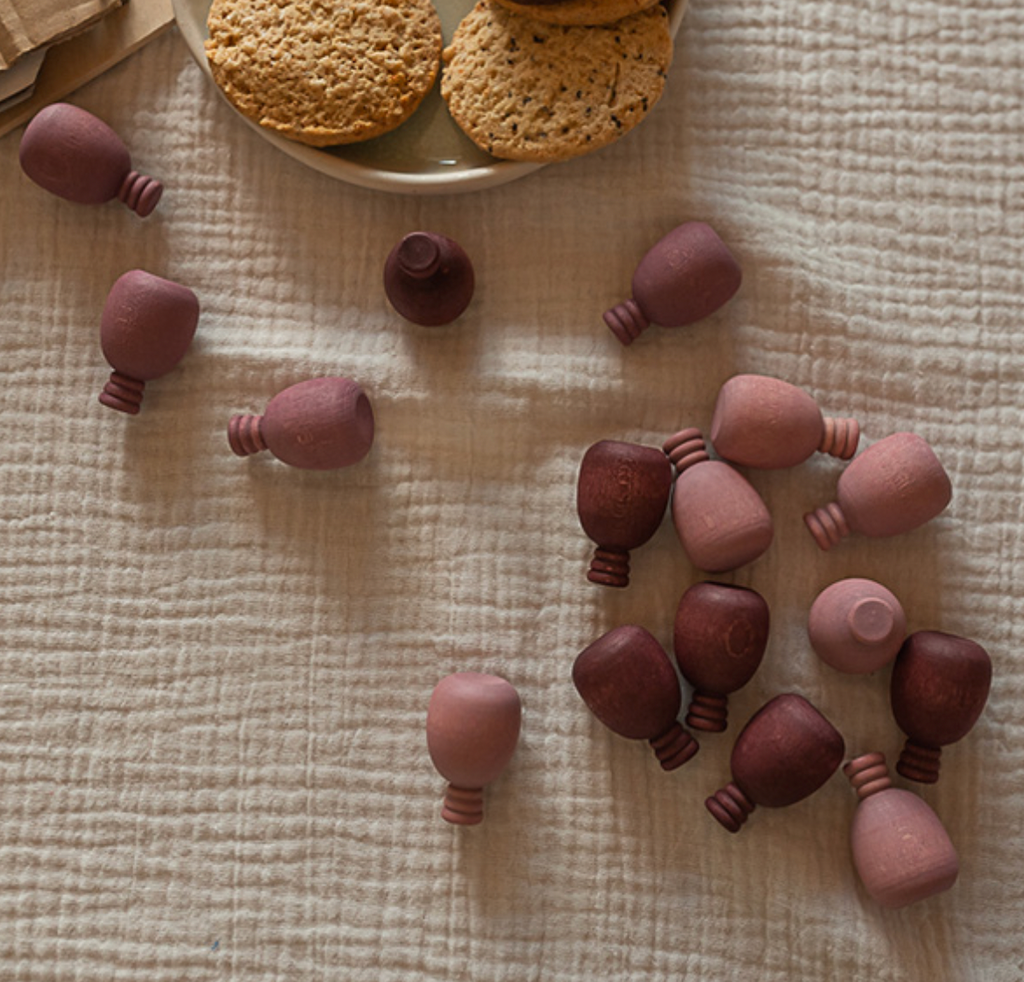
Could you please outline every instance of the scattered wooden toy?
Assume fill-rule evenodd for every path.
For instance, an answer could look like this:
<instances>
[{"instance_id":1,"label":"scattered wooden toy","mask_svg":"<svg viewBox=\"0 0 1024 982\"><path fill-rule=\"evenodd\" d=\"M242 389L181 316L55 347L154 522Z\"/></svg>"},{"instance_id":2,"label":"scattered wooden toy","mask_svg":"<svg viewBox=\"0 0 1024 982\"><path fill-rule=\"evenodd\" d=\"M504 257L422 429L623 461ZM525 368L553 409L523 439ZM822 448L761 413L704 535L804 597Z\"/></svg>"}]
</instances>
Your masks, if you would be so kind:
<instances>
[{"instance_id":1,"label":"scattered wooden toy","mask_svg":"<svg viewBox=\"0 0 1024 982\"><path fill-rule=\"evenodd\" d=\"M917 434L902 432L885 437L855 457L839 477L835 501L804 516L805 523L821 549L827 550L853 531L871 537L888 537L913 530L940 514L951 500L952 490L948 475L930 445Z\"/></svg>"},{"instance_id":2,"label":"scattered wooden toy","mask_svg":"<svg viewBox=\"0 0 1024 982\"><path fill-rule=\"evenodd\" d=\"M958 879L959 863L956 851L942 822L928 804L911 791L893 788L883 753L871 753L856 758L844 766L844 771L860 800L851 823L850 838L854 866L868 894L885 908L902 908L950 889Z\"/></svg>"},{"instance_id":3,"label":"scattered wooden toy","mask_svg":"<svg viewBox=\"0 0 1024 982\"><path fill-rule=\"evenodd\" d=\"M890 701L896 723L907 737L896 768L903 777L922 783L935 783L939 778L941 749L962 739L975 725L987 701L991 685L992 667L990 657L982 646L969 639L938 631L917 631L906 638L895 660L890 681Z\"/></svg>"},{"instance_id":4,"label":"scattered wooden toy","mask_svg":"<svg viewBox=\"0 0 1024 982\"><path fill-rule=\"evenodd\" d=\"M772 518L760 495L738 471L725 462L709 459L700 430L690 428L678 432L666 441L663 448L676 467L677 476L672 494L671 509L673 522L683 549L695 567L709 573L719 573L734 570L760 557L771 544L774 534Z\"/></svg>"},{"instance_id":5,"label":"scattered wooden toy","mask_svg":"<svg viewBox=\"0 0 1024 982\"><path fill-rule=\"evenodd\" d=\"M40 187L66 200L83 204L101 204L117 198L140 217L146 217L155 209L164 188L159 181L133 170L130 153L122 140L109 125L84 109L65 103L54 103L39 111L26 126L19 148L19 160L26 175Z\"/></svg>"},{"instance_id":6,"label":"scattered wooden toy","mask_svg":"<svg viewBox=\"0 0 1024 982\"><path fill-rule=\"evenodd\" d=\"M632 279L632 297L608 310L604 315L605 322L623 345L629 345L652 323L668 328L688 325L709 316L725 305L739 289L742 277L740 266L715 231L707 223L693 221L679 225L651 247L637 266Z\"/></svg>"},{"instance_id":7,"label":"scattered wooden toy","mask_svg":"<svg viewBox=\"0 0 1024 982\"><path fill-rule=\"evenodd\" d=\"M894 594L880 583L870 579L851 577L834 582L819 593L811 605L808 617L808 633L811 646L822 661L838 671L853 674L867 674L885 666L895 659L906 635L906 616L901 604Z\"/></svg>"},{"instance_id":8,"label":"scattered wooden toy","mask_svg":"<svg viewBox=\"0 0 1024 982\"><path fill-rule=\"evenodd\" d=\"M192 289L137 268L125 273L117 279L108 294L101 318L100 338L103 355L114 370L98 400L107 407L133 415L140 411L146 382L159 378L175 368L187 352L196 331L200 311L198 299Z\"/></svg>"},{"instance_id":9,"label":"scattered wooden toy","mask_svg":"<svg viewBox=\"0 0 1024 982\"><path fill-rule=\"evenodd\" d=\"M505 769L513 756L520 734L522 709L520 697L513 685L501 677L477 672L459 672L443 678L434 689L429 702L426 725L428 751L435 768L448 783L441 811L442 818L456 825L475 825L482 821L484 814L483 796L485 787L495 781Z\"/></svg>"},{"instance_id":10,"label":"scattered wooden toy","mask_svg":"<svg viewBox=\"0 0 1024 982\"><path fill-rule=\"evenodd\" d=\"M464 312L474 294L475 280L474 270L468 255L458 243L444 235L427 231L415 231L406 235L392 250L386 260L384 270L384 286L387 297L395 310L409 321L424 326L440 326L452 322Z\"/></svg>"},{"instance_id":11,"label":"scattered wooden toy","mask_svg":"<svg viewBox=\"0 0 1024 982\"><path fill-rule=\"evenodd\" d=\"M375 427L371 403L361 386L353 379L341 377L322 377L302 381L286 388L271 399L263 415L239 414L231 418L228 427L228 439L232 450L241 457L267 450L276 458L296 468L315 470L331 470L350 466L362 460L372 447Z\"/></svg>"},{"instance_id":12,"label":"scattered wooden toy","mask_svg":"<svg viewBox=\"0 0 1024 982\"><path fill-rule=\"evenodd\" d=\"M815 400L805 391L786 381L764 375L742 374L728 379L720 388L715 405L709 435L710 443L718 457L736 465L769 469L797 466L817 451L845 460L854 456L859 440L859 425L854 419L824 418Z\"/></svg>"},{"instance_id":13,"label":"scattered wooden toy","mask_svg":"<svg viewBox=\"0 0 1024 982\"><path fill-rule=\"evenodd\" d=\"M710 582L699 582L684 591L677 608L674 624L674 653L680 672L694 690L685 720L689 728L710 732L721 732L727 728L728 696L743 687L754 675L761 663L767 646L770 618L768 605L760 594L748 587Z\"/></svg>"},{"instance_id":14,"label":"scattered wooden toy","mask_svg":"<svg viewBox=\"0 0 1024 982\"><path fill-rule=\"evenodd\" d=\"M681 689L677 675L666 653L655 637L639 625L626 625L611 630L592 643L576 657L572 671L573 683L585 703L598 720L616 734L628 739L649 741L664 771L674 770L689 760L698 752L699 745L677 720L682 703Z\"/></svg>"},{"instance_id":15,"label":"scattered wooden toy","mask_svg":"<svg viewBox=\"0 0 1024 982\"><path fill-rule=\"evenodd\" d=\"M626 587L629 582L629 553L653 537L664 518L672 488L672 469L664 454L655 448L619 441L604 440L592 445L585 454L579 470L577 486L577 513L584 531L597 546L586 577L592 582L611 587Z\"/></svg>"},{"instance_id":16,"label":"scattered wooden toy","mask_svg":"<svg viewBox=\"0 0 1024 982\"><path fill-rule=\"evenodd\" d=\"M774 808L788 806L804 799L819 789L840 766L845 747L841 734L808 700L798 694L786 693L773 698L754 714L737 738L731 757L732 782L706 800L705 805L718 822L730 832L738 832L757 805Z\"/></svg>"}]
</instances>

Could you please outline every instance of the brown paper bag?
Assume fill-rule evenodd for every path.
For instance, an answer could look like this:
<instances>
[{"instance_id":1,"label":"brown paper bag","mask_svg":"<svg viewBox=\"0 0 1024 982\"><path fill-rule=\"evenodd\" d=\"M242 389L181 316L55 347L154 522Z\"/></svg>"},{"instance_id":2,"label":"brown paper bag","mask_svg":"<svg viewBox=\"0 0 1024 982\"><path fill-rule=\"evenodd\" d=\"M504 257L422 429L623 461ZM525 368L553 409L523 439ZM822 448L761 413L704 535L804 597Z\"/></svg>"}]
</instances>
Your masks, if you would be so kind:
<instances>
[{"instance_id":1,"label":"brown paper bag","mask_svg":"<svg viewBox=\"0 0 1024 982\"><path fill-rule=\"evenodd\" d=\"M0 0L0 71L9 68L23 54L67 38L92 25L110 11L121 5L122 0Z\"/></svg>"}]
</instances>

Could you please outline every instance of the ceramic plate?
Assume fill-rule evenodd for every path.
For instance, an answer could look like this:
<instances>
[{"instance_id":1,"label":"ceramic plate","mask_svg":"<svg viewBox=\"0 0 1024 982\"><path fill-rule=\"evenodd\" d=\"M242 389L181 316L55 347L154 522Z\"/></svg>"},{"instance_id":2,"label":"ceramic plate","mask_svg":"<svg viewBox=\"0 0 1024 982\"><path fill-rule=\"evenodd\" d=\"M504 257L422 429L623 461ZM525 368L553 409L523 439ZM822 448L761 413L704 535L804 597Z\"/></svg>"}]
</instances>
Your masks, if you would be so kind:
<instances>
[{"instance_id":1,"label":"ceramic plate","mask_svg":"<svg viewBox=\"0 0 1024 982\"><path fill-rule=\"evenodd\" d=\"M309 147L284 138L261 127L238 114L239 118L280 150L313 169L351 184L384 191L425 194L471 191L503 184L539 170L542 164L498 160L477 148L452 120L436 85L410 119L392 132L362 143L325 149ZM204 53L210 0L172 0L177 22L186 45L215 88ZM446 44L463 16L471 9L475 0L434 0L442 23L443 36ZM672 36L678 32L686 6L686 0L668 0Z\"/></svg>"}]
</instances>

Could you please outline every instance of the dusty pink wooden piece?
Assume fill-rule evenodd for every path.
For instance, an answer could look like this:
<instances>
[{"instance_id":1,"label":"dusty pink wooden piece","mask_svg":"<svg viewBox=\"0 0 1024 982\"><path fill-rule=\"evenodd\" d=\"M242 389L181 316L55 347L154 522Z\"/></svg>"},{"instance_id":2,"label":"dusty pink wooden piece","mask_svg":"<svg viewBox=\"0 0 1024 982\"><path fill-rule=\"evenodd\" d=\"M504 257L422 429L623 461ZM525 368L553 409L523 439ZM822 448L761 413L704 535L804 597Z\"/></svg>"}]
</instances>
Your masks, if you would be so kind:
<instances>
[{"instance_id":1,"label":"dusty pink wooden piece","mask_svg":"<svg viewBox=\"0 0 1024 982\"><path fill-rule=\"evenodd\" d=\"M129 151L119 136L104 122L85 110L66 103L55 103L42 109L29 123L22 137L19 150L20 163L25 174L39 186L63 199L82 204L101 204L117 198L140 217L146 217L155 209L164 188L159 181L133 170Z\"/></svg>"},{"instance_id":2,"label":"dusty pink wooden piece","mask_svg":"<svg viewBox=\"0 0 1024 982\"><path fill-rule=\"evenodd\" d=\"M777 696L764 705L748 722L737 739L731 755L732 782L706 800L705 805L718 822L730 832L738 832L757 805L776 808L789 806L807 797L819 789L839 767L844 751L844 741L839 732L810 702L800 695L787 693Z\"/></svg>"},{"instance_id":3,"label":"dusty pink wooden piece","mask_svg":"<svg viewBox=\"0 0 1024 982\"><path fill-rule=\"evenodd\" d=\"M582 529L597 546L587 576L590 581L610 587L626 587L629 581L629 554L653 536L664 518L672 486L672 469L664 454L655 448L619 441L604 440L588 448L581 464L577 484L577 510Z\"/></svg>"},{"instance_id":4,"label":"dusty pink wooden piece","mask_svg":"<svg viewBox=\"0 0 1024 982\"><path fill-rule=\"evenodd\" d=\"M918 631L907 637L895 660L890 681L890 699L895 721L907 738L896 768L903 777L922 783L935 783L939 778L941 749L962 739L975 725L987 701L991 685L992 669L991 659L983 647L972 640L938 631Z\"/></svg>"},{"instance_id":5,"label":"dusty pink wooden piece","mask_svg":"<svg viewBox=\"0 0 1024 982\"><path fill-rule=\"evenodd\" d=\"M844 766L844 772L857 792L859 800L851 825L850 838L854 866L868 894L885 908L902 908L950 889L958 879L959 865L957 853L943 824L929 805L913 792L892 787L884 756L880 752L859 756Z\"/></svg>"},{"instance_id":6,"label":"dusty pink wooden piece","mask_svg":"<svg viewBox=\"0 0 1024 982\"><path fill-rule=\"evenodd\" d=\"M852 674L868 674L894 661L906 634L906 615L897 597L881 584L871 579L851 577L834 582L819 593L812 604L808 616L808 633L811 646L822 661L839 671Z\"/></svg>"},{"instance_id":7,"label":"dusty pink wooden piece","mask_svg":"<svg viewBox=\"0 0 1024 982\"><path fill-rule=\"evenodd\" d=\"M467 254L457 242L441 234L427 231L415 231L406 235L392 250L386 259L384 271L384 288L390 303L407 320L423 326L440 326L452 322L464 312L474 294L475 278L472 264Z\"/></svg>"},{"instance_id":8,"label":"dusty pink wooden piece","mask_svg":"<svg viewBox=\"0 0 1024 982\"><path fill-rule=\"evenodd\" d=\"M671 507L673 522L683 549L694 566L708 573L719 573L733 570L761 556L771 544L774 533L772 518L759 494L741 474L727 463L709 459L700 430L690 428L676 433L665 442L663 449L672 461L678 473L672 493Z\"/></svg>"},{"instance_id":9,"label":"dusty pink wooden piece","mask_svg":"<svg viewBox=\"0 0 1024 982\"><path fill-rule=\"evenodd\" d=\"M371 403L360 385L348 377L322 377L296 383L274 396L268 404L263 415L240 414L233 416L228 425L229 445L238 456L245 456L266 450L283 462L297 468L313 470L331 470L350 466L362 460L372 447L375 428Z\"/></svg>"},{"instance_id":10,"label":"dusty pink wooden piece","mask_svg":"<svg viewBox=\"0 0 1024 982\"><path fill-rule=\"evenodd\" d=\"M442 819L457 825L475 825L482 821L484 814L483 797L485 787L498 778L511 760L519 738L521 723L521 700L515 688L506 680L497 676L473 672L459 672L443 678L434 689L429 702L426 724L428 751L435 768L448 783L441 812Z\"/></svg>"},{"instance_id":11,"label":"dusty pink wooden piece","mask_svg":"<svg viewBox=\"0 0 1024 982\"><path fill-rule=\"evenodd\" d=\"M649 741L664 771L672 770L687 762L698 752L699 745L677 720L682 703L682 694L678 678L667 654L650 632L640 626L626 625L611 630L592 643L577 656L572 671L574 685L591 712L614 733L628 739Z\"/></svg>"},{"instance_id":12,"label":"dusty pink wooden piece","mask_svg":"<svg viewBox=\"0 0 1024 982\"><path fill-rule=\"evenodd\" d=\"M743 374L728 379L719 390L713 414L709 435L710 443L719 457L736 465L760 468L784 468L798 465L817 451L846 460L854 455L859 439L859 426L855 420L824 417L816 402L807 392L788 382L763 375Z\"/></svg>"},{"instance_id":13,"label":"dusty pink wooden piece","mask_svg":"<svg viewBox=\"0 0 1024 982\"><path fill-rule=\"evenodd\" d=\"M632 298L607 310L603 319L623 345L629 345L652 323L665 327L677 327L693 323L709 316L723 306L739 289L742 277L739 265L715 231L707 223L693 221L679 225L651 247L637 266L632 279Z\"/></svg>"},{"instance_id":14,"label":"dusty pink wooden piece","mask_svg":"<svg viewBox=\"0 0 1024 982\"><path fill-rule=\"evenodd\" d=\"M855 457L839 477L835 501L804 516L805 523L821 549L827 550L853 531L871 537L888 537L913 530L941 513L951 500L952 490L949 477L931 447L917 434L901 432L882 439Z\"/></svg>"},{"instance_id":15,"label":"dusty pink wooden piece","mask_svg":"<svg viewBox=\"0 0 1024 982\"><path fill-rule=\"evenodd\" d=\"M200 312L198 300L192 289L137 268L120 276L109 291L101 319L100 338L103 355L114 370L98 400L110 408L134 415L139 412L146 383L170 372L184 357L194 337Z\"/></svg>"},{"instance_id":16,"label":"dusty pink wooden piece","mask_svg":"<svg viewBox=\"0 0 1024 982\"><path fill-rule=\"evenodd\" d=\"M677 608L674 624L674 653L681 673L694 690L685 721L690 728L711 732L721 732L727 728L728 696L743 687L754 675L762 661L768 641L770 619L768 605L760 594L747 587L702 581L690 587L683 593Z\"/></svg>"}]
</instances>

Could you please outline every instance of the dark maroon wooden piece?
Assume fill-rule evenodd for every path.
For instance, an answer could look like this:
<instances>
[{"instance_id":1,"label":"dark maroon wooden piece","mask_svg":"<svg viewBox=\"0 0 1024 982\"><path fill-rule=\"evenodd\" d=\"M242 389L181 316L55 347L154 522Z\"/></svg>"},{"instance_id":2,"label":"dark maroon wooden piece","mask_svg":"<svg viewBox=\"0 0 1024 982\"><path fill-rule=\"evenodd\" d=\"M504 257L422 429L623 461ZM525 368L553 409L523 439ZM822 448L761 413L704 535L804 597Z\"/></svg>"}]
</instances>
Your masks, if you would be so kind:
<instances>
[{"instance_id":1,"label":"dark maroon wooden piece","mask_svg":"<svg viewBox=\"0 0 1024 982\"><path fill-rule=\"evenodd\" d=\"M411 322L424 326L440 326L452 322L464 312L474 294L475 278L472 262L460 245L446 236L430 231L415 231L408 234L392 249L385 262L384 275L385 293L395 310Z\"/></svg>"},{"instance_id":2,"label":"dark maroon wooden piece","mask_svg":"<svg viewBox=\"0 0 1024 982\"><path fill-rule=\"evenodd\" d=\"M159 181L133 170L129 151L119 136L104 122L84 109L65 103L54 103L38 112L28 124L20 142L19 157L24 173L39 186L63 199L82 204L101 204L117 198L142 218L154 211L164 188Z\"/></svg>"},{"instance_id":3,"label":"dark maroon wooden piece","mask_svg":"<svg viewBox=\"0 0 1024 982\"><path fill-rule=\"evenodd\" d=\"M719 573L733 570L754 560L764 553L771 544L774 534L772 518L760 495L740 472L724 462L710 459L700 430L689 428L675 434L664 443L663 448L678 472L672 493L672 519L683 550L695 567L709 573Z\"/></svg>"},{"instance_id":4,"label":"dark maroon wooden piece","mask_svg":"<svg viewBox=\"0 0 1024 982\"><path fill-rule=\"evenodd\" d=\"M573 665L572 676L575 687L592 713L613 732L628 739L649 741L663 769L672 770L687 762L698 751L699 745L677 720L682 703L682 694L678 678L667 654L650 632L640 626L626 625L614 629L601 636L578 655Z\"/></svg>"},{"instance_id":5,"label":"dark maroon wooden piece","mask_svg":"<svg viewBox=\"0 0 1024 982\"><path fill-rule=\"evenodd\" d=\"M882 439L855 457L838 478L836 501L804 516L805 523L821 549L827 550L852 531L871 537L888 537L913 530L941 513L951 500L952 490L949 477L931 447L917 434L901 432Z\"/></svg>"},{"instance_id":6,"label":"dark maroon wooden piece","mask_svg":"<svg viewBox=\"0 0 1024 982\"><path fill-rule=\"evenodd\" d=\"M767 646L770 620L768 604L759 593L747 587L702 581L684 591L677 608L674 626L674 653L681 673L694 690L685 722L690 728L711 732L721 732L727 728L728 695L742 688L753 676L760 665Z\"/></svg>"},{"instance_id":7,"label":"dark maroon wooden piece","mask_svg":"<svg viewBox=\"0 0 1024 982\"><path fill-rule=\"evenodd\" d=\"M788 806L804 799L819 789L839 767L846 747L841 734L810 702L800 695L788 693L777 696L764 705L748 722L736 740L731 757L732 782L705 801L706 806L719 823L732 833L737 833L757 805L775 808Z\"/></svg>"},{"instance_id":8,"label":"dark maroon wooden piece","mask_svg":"<svg viewBox=\"0 0 1024 982\"><path fill-rule=\"evenodd\" d=\"M497 676L474 672L458 672L444 678L436 685L429 702L426 725L428 751L435 767L448 783L441 814L446 821L460 825L475 825L482 821L484 814L484 788L498 778L511 760L519 738L521 723L521 701L516 689L506 680Z\"/></svg>"},{"instance_id":9,"label":"dark maroon wooden piece","mask_svg":"<svg viewBox=\"0 0 1024 982\"><path fill-rule=\"evenodd\" d=\"M186 354L196 331L200 311L198 300L192 289L137 268L120 276L110 290L102 313L100 337L103 355L114 370L98 400L106 406L133 415L139 413L146 383L170 372Z\"/></svg>"},{"instance_id":10,"label":"dark maroon wooden piece","mask_svg":"<svg viewBox=\"0 0 1024 982\"><path fill-rule=\"evenodd\" d=\"M375 428L372 406L362 387L353 379L341 377L322 377L295 383L272 398L263 415L238 414L230 420L228 428L229 445L238 456L245 456L267 450L279 460L294 467L312 470L331 470L349 466L362 460L372 447Z\"/></svg>"},{"instance_id":11,"label":"dark maroon wooden piece","mask_svg":"<svg viewBox=\"0 0 1024 982\"><path fill-rule=\"evenodd\" d=\"M579 471L577 487L577 511L583 530L597 546L587 575L591 582L613 587L626 587L629 581L629 552L648 541L656 532L665 515L672 488L672 469L664 454L654 448L625 442L604 440L592 445L585 454Z\"/></svg>"},{"instance_id":12,"label":"dark maroon wooden piece","mask_svg":"<svg viewBox=\"0 0 1024 982\"><path fill-rule=\"evenodd\" d=\"M685 326L709 316L723 306L739 289L742 277L739 265L715 231L706 223L694 221L679 225L651 247L637 266L632 279L632 298L607 310L604 321L623 345L629 345L652 323L665 327Z\"/></svg>"},{"instance_id":13,"label":"dark maroon wooden piece","mask_svg":"<svg viewBox=\"0 0 1024 982\"><path fill-rule=\"evenodd\" d=\"M890 690L891 704L896 723L908 738L895 768L903 777L922 783L935 783L939 777L941 748L959 741L973 728L986 704L991 686L992 666L990 657L982 646L969 639L937 631L918 631L907 637L896 658L891 675Z\"/></svg>"}]
</instances>

